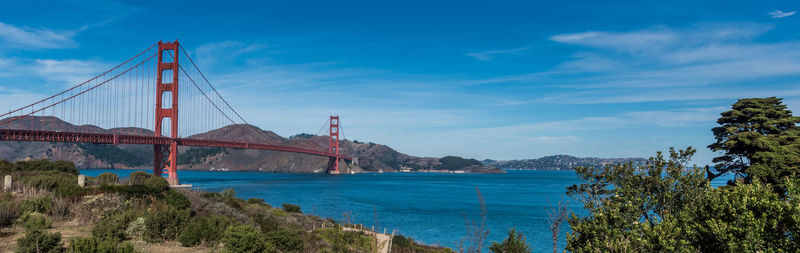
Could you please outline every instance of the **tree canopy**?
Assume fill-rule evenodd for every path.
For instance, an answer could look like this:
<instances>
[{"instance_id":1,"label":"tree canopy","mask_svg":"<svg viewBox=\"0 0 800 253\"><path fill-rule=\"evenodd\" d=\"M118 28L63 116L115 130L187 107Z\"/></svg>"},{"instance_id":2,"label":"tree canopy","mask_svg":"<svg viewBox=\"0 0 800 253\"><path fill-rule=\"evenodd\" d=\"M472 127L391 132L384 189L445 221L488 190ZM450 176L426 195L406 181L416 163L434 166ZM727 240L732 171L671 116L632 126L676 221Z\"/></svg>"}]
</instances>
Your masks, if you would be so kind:
<instances>
[{"instance_id":1,"label":"tree canopy","mask_svg":"<svg viewBox=\"0 0 800 253\"><path fill-rule=\"evenodd\" d=\"M797 252L800 247L795 239L800 231L800 182L795 178L786 178L785 184L787 191L785 198L776 193L771 185L754 178L750 184L739 182L732 186L713 188L706 179L702 168L688 165L695 150L690 147L683 151L670 150L668 159L659 153L643 166L635 167L630 164L611 165L603 168L576 168L576 172L583 179L583 183L569 187L567 194L582 201L589 215L581 218L573 214L569 221L572 231L567 236L567 250L574 252L778 252Z\"/></svg>"},{"instance_id":2,"label":"tree canopy","mask_svg":"<svg viewBox=\"0 0 800 253\"><path fill-rule=\"evenodd\" d=\"M800 165L800 117L793 116L791 111L782 102L782 98L771 97L767 98L757 98L741 99L734 103L731 110L723 112L717 122L720 126L712 129L716 142L708 146L712 151L721 151L722 155L713 159L716 164L713 169L707 169L707 177L711 179L730 172L743 179L745 183L751 182L756 177L775 186L778 192L784 192L782 179L797 173Z\"/></svg>"}]
</instances>

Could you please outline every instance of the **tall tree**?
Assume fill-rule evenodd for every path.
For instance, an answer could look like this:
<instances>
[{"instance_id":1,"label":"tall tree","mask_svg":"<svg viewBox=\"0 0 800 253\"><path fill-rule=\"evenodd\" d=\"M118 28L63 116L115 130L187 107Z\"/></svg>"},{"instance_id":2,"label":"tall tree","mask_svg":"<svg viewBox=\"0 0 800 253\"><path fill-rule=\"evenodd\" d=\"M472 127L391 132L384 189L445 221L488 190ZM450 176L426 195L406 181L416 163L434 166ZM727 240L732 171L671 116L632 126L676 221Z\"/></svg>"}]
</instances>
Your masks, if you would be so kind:
<instances>
[{"instance_id":1,"label":"tall tree","mask_svg":"<svg viewBox=\"0 0 800 253\"><path fill-rule=\"evenodd\" d=\"M731 110L721 113L721 117L716 122L721 125L712 129L716 142L708 146L712 151L722 151L722 155L713 159L716 164L713 170L707 169L707 178L712 179L727 173L734 173L737 178L743 178L745 183L749 183L756 177L775 186L777 191L784 192L782 179L797 172L800 167L800 117L793 116L791 111L782 102L782 98L770 97L768 98L758 98L740 99L733 105Z\"/></svg>"}]
</instances>

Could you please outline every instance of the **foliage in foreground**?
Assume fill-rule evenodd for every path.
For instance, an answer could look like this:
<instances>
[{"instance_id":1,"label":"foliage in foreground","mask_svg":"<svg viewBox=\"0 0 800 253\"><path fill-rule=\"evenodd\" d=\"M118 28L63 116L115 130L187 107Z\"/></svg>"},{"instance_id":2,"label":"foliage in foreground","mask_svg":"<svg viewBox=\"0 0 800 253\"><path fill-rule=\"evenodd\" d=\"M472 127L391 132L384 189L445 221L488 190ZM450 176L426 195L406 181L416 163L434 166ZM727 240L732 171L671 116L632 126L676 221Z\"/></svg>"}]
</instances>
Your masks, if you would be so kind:
<instances>
[{"instance_id":1,"label":"foliage in foreground","mask_svg":"<svg viewBox=\"0 0 800 253\"><path fill-rule=\"evenodd\" d=\"M589 214L585 217L572 216L569 220L572 230L567 236L567 250L575 252L617 251L631 252L696 251L711 252L798 251L800 247L794 239L800 231L800 190L797 178L787 180L788 198L781 198L769 184L761 183L756 177L752 184L742 184L717 188L711 187L705 177L703 168L687 166L695 150L690 147L684 151L670 150L669 158L665 159L660 152L644 166L638 168L628 164L615 165L602 168L576 168L576 172L583 178L584 183L568 187L568 194L581 200Z\"/></svg>"},{"instance_id":2,"label":"foliage in foreground","mask_svg":"<svg viewBox=\"0 0 800 253\"><path fill-rule=\"evenodd\" d=\"M76 253L92 253L97 252L120 253L132 253L136 252L133 246L130 242L126 242L121 244L115 241L107 240L103 240L93 237L75 237L70 240L69 251Z\"/></svg>"},{"instance_id":3,"label":"foliage in foreground","mask_svg":"<svg viewBox=\"0 0 800 253\"><path fill-rule=\"evenodd\" d=\"M28 230L25 235L17 240L17 248L14 252L21 253L54 253L63 252L63 245L61 242L61 233L50 233L37 229L35 230Z\"/></svg>"},{"instance_id":4,"label":"foliage in foreground","mask_svg":"<svg viewBox=\"0 0 800 253\"><path fill-rule=\"evenodd\" d=\"M234 253L245 252L270 252L275 250L271 245L266 243L263 239L262 234L251 225L237 225L235 226L230 226L225 232L222 240L226 247L226 251Z\"/></svg>"},{"instance_id":5,"label":"foliage in foreground","mask_svg":"<svg viewBox=\"0 0 800 253\"><path fill-rule=\"evenodd\" d=\"M231 219L220 215L205 217L197 217L192 220L178 238L179 242L185 247L197 246L203 244L212 245L220 241L228 226L232 223Z\"/></svg>"},{"instance_id":6,"label":"foliage in foreground","mask_svg":"<svg viewBox=\"0 0 800 253\"><path fill-rule=\"evenodd\" d=\"M527 243L524 235L520 233L514 229L510 229L508 233L508 237L500 243L493 242L491 247L489 248L491 252L496 253L531 253L531 248Z\"/></svg>"},{"instance_id":7,"label":"foliage in foreground","mask_svg":"<svg viewBox=\"0 0 800 253\"><path fill-rule=\"evenodd\" d=\"M173 240L178 236L185 223L189 222L190 214L189 210L180 210L170 207L166 209L152 213L145 218L145 224L144 239L148 242L159 242L165 240Z\"/></svg>"}]
</instances>

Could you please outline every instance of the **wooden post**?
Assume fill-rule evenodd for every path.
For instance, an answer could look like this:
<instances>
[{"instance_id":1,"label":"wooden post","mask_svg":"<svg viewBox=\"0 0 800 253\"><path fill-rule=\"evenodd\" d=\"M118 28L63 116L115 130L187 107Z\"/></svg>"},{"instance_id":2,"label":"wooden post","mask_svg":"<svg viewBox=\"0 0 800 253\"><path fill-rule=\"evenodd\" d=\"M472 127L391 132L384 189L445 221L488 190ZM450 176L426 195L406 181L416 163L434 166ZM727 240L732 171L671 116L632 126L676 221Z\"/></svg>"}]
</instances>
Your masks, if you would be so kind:
<instances>
[{"instance_id":1,"label":"wooden post","mask_svg":"<svg viewBox=\"0 0 800 253\"><path fill-rule=\"evenodd\" d=\"M395 234L395 230L393 230L391 235L389 243L388 252L391 253L392 249L392 245L394 236Z\"/></svg>"},{"instance_id":2,"label":"wooden post","mask_svg":"<svg viewBox=\"0 0 800 253\"><path fill-rule=\"evenodd\" d=\"M12 176L10 175L6 175L4 179L4 188L3 186L4 191L8 191L11 190L12 182Z\"/></svg>"},{"instance_id":3,"label":"wooden post","mask_svg":"<svg viewBox=\"0 0 800 253\"><path fill-rule=\"evenodd\" d=\"M81 187L85 187L85 175L79 175L78 178L78 185Z\"/></svg>"}]
</instances>

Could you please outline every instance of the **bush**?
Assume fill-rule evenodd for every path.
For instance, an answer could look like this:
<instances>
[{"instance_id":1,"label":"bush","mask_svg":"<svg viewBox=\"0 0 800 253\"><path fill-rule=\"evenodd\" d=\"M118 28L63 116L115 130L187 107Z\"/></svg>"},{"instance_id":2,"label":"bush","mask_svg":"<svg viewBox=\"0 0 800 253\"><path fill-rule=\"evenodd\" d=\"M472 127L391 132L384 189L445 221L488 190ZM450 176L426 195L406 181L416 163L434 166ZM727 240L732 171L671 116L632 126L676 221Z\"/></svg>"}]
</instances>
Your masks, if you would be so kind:
<instances>
[{"instance_id":1,"label":"bush","mask_svg":"<svg viewBox=\"0 0 800 253\"><path fill-rule=\"evenodd\" d=\"M499 244L495 242L493 242L491 247L489 248L491 252L496 253L531 253L531 248L527 243L523 234L519 233L514 229L510 229L509 233L507 238Z\"/></svg>"},{"instance_id":2,"label":"bush","mask_svg":"<svg viewBox=\"0 0 800 253\"><path fill-rule=\"evenodd\" d=\"M136 237L141 236L143 235L146 228L145 218L143 217L138 217L129 223L125 230L125 232L126 236L131 237Z\"/></svg>"},{"instance_id":3,"label":"bush","mask_svg":"<svg viewBox=\"0 0 800 253\"><path fill-rule=\"evenodd\" d=\"M21 212L20 208L14 203L10 202L4 202L0 204L0 228L11 227L19 216Z\"/></svg>"},{"instance_id":4,"label":"bush","mask_svg":"<svg viewBox=\"0 0 800 253\"><path fill-rule=\"evenodd\" d=\"M119 179L118 175L115 174L110 172L105 172L97 176L96 180L97 184L101 185L114 184L118 183Z\"/></svg>"},{"instance_id":5,"label":"bush","mask_svg":"<svg viewBox=\"0 0 800 253\"><path fill-rule=\"evenodd\" d=\"M137 171L132 173L131 173L128 180L129 184L134 185L140 184L144 184L146 180L153 177L153 175L142 171Z\"/></svg>"},{"instance_id":6,"label":"bush","mask_svg":"<svg viewBox=\"0 0 800 253\"><path fill-rule=\"evenodd\" d=\"M292 204L284 203L283 202L282 207L283 209L288 212L299 213L301 213L301 209L300 206Z\"/></svg>"},{"instance_id":7,"label":"bush","mask_svg":"<svg viewBox=\"0 0 800 253\"><path fill-rule=\"evenodd\" d=\"M61 161L51 162L45 158L41 160L18 161L14 163L13 169L20 171L46 171L48 170L61 172L78 176L79 172L71 161Z\"/></svg>"},{"instance_id":8,"label":"bush","mask_svg":"<svg viewBox=\"0 0 800 253\"><path fill-rule=\"evenodd\" d=\"M21 253L54 253L63 252L63 246L61 242L61 233L48 233L41 230L30 230L25 233L25 235L17 240L17 248L14 252Z\"/></svg>"},{"instance_id":9,"label":"bush","mask_svg":"<svg viewBox=\"0 0 800 253\"><path fill-rule=\"evenodd\" d=\"M166 191L170 189L169 184L167 180L161 177L153 177L146 180L145 179L144 185L151 190L156 193L160 193Z\"/></svg>"},{"instance_id":10,"label":"bush","mask_svg":"<svg viewBox=\"0 0 800 253\"><path fill-rule=\"evenodd\" d=\"M273 216L282 217L287 215L287 212L285 210L274 208L276 209L270 209L270 212Z\"/></svg>"},{"instance_id":11,"label":"bush","mask_svg":"<svg viewBox=\"0 0 800 253\"><path fill-rule=\"evenodd\" d=\"M170 207L166 209L152 213L146 217L145 224L144 239L148 242L158 242L164 240L171 240L176 238L183 227L190 218L190 214L189 210L178 210Z\"/></svg>"},{"instance_id":12,"label":"bush","mask_svg":"<svg viewBox=\"0 0 800 253\"><path fill-rule=\"evenodd\" d=\"M295 232L283 230L276 230L266 234L266 239L267 243L274 245L278 249L284 252L299 252L303 251L304 247L302 236L299 232Z\"/></svg>"},{"instance_id":13,"label":"bush","mask_svg":"<svg viewBox=\"0 0 800 253\"><path fill-rule=\"evenodd\" d=\"M75 196L81 194L84 188L77 185L77 176L73 174L56 171L42 171L33 176L21 178L20 182L31 187L52 191L59 196Z\"/></svg>"},{"instance_id":14,"label":"bush","mask_svg":"<svg viewBox=\"0 0 800 253\"><path fill-rule=\"evenodd\" d=\"M69 216L70 215L70 211L73 203L70 199L66 198L59 198L55 200L54 199L53 205L51 210L51 214L56 218L64 218Z\"/></svg>"},{"instance_id":15,"label":"bush","mask_svg":"<svg viewBox=\"0 0 800 253\"><path fill-rule=\"evenodd\" d=\"M92 230L92 235L97 238L103 240L115 241L116 242L126 239L125 233L125 229L127 225L126 220L124 216L120 214L110 215L96 222Z\"/></svg>"},{"instance_id":16,"label":"bush","mask_svg":"<svg viewBox=\"0 0 800 253\"><path fill-rule=\"evenodd\" d=\"M211 216L207 217L198 217L192 220L186 227L178 238L178 239L184 247L189 247L204 244L210 245L220 241L231 221L230 219L224 216Z\"/></svg>"},{"instance_id":17,"label":"bush","mask_svg":"<svg viewBox=\"0 0 800 253\"><path fill-rule=\"evenodd\" d=\"M246 252L270 252L274 251L273 247L262 240L262 236L252 225L235 225L227 228L222 241L223 241L227 251L235 253Z\"/></svg>"},{"instance_id":18,"label":"bush","mask_svg":"<svg viewBox=\"0 0 800 253\"><path fill-rule=\"evenodd\" d=\"M188 197L181 193L175 190L170 189L172 190L167 191L165 195L165 202L169 205L177 209L186 209L190 207L191 203Z\"/></svg>"},{"instance_id":19,"label":"bush","mask_svg":"<svg viewBox=\"0 0 800 253\"><path fill-rule=\"evenodd\" d=\"M322 237L327 242L331 244L332 250L334 252L373 252L373 238L357 232L344 231L334 228L326 228L313 231Z\"/></svg>"},{"instance_id":20,"label":"bush","mask_svg":"<svg viewBox=\"0 0 800 253\"><path fill-rule=\"evenodd\" d=\"M114 241L104 240L99 239L94 237L75 237L70 240L70 244L69 251L77 253L92 253L96 252L113 253L131 253L136 252L132 244L127 242L120 244Z\"/></svg>"},{"instance_id":21,"label":"bush","mask_svg":"<svg viewBox=\"0 0 800 253\"><path fill-rule=\"evenodd\" d=\"M13 168L14 164L6 160L0 159L0 170L5 171L10 170Z\"/></svg>"},{"instance_id":22,"label":"bush","mask_svg":"<svg viewBox=\"0 0 800 253\"><path fill-rule=\"evenodd\" d=\"M272 216L269 216L262 213L257 213L253 218L254 223L256 223L260 228L263 233L266 233L277 230L279 228L279 224L277 220Z\"/></svg>"},{"instance_id":23,"label":"bush","mask_svg":"<svg viewBox=\"0 0 800 253\"><path fill-rule=\"evenodd\" d=\"M220 195L224 198L234 198L236 197L236 193L234 189L233 188L229 188L220 192Z\"/></svg>"},{"instance_id":24,"label":"bush","mask_svg":"<svg viewBox=\"0 0 800 253\"><path fill-rule=\"evenodd\" d=\"M23 223L23 227L27 230L37 230L46 229L51 227L52 223L49 218L45 215L37 212L32 212L30 213L26 213L22 218Z\"/></svg>"},{"instance_id":25,"label":"bush","mask_svg":"<svg viewBox=\"0 0 800 253\"><path fill-rule=\"evenodd\" d=\"M23 201L21 205L23 212L30 212L49 213L52 209L53 204L53 200L49 197L38 197L40 198L28 199Z\"/></svg>"},{"instance_id":26,"label":"bush","mask_svg":"<svg viewBox=\"0 0 800 253\"><path fill-rule=\"evenodd\" d=\"M265 204L265 201L263 199L257 198L249 198L248 200L247 198L247 203L252 204L257 204L261 205Z\"/></svg>"}]
</instances>

